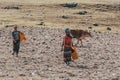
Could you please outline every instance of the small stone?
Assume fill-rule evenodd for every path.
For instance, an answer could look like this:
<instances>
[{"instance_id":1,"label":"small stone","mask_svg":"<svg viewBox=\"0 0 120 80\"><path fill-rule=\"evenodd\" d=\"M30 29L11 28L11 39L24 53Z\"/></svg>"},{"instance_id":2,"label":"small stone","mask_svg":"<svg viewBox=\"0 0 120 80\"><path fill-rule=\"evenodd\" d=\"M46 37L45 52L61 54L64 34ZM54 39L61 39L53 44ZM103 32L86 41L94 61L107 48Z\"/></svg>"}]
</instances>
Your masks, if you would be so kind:
<instances>
[{"instance_id":1,"label":"small stone","mask_svg":"<svg viewBox=\"0 0 120 80\"><path fill-rule=\"evenodd\" d=\"M87 14L87 11L80 11L76 14L83 15Z\"/></svg>"},{"instance_id":2,"label":"small stone","mask_svg":"<svg viewBox=\"0 0 120 80\"><path fill-rule=\"evenodd\" d=\"M65 4L60 4L64 7L72 8L77 7L78 3L67 3Z\"/></svg>"},{"instance_id":3,"label":"small stone","mask_svg":"<svg viewBox=\"0 0 120 80\"><path fill-rule=\"evenodd\" d=\"M44 25L44 22L42 22L37 25Z\"/></svg>"},{"instance_id":4,"label":"small stone","mask_svg":"<svg viewBox=\"0 0 120 80\"><path fill-rule=\"evenodd\" d=\"M45 44L47 42L42 42L42 44Z\"/></svg>"},{"instance_id":5,"label":"small stone","mask_svg":"<svg viewBox=\"0 0 120 80\"><path fill-rule=\"evenodd\" d=\"M68 19L68 17L63 15L62 18L64 19Z\"/></svg>"},{"instance_id":6,"label":"small stone","mask_svg":"<svg viewBox=\"0 0 120 80\"><path fill-rule=\"evenodd\" d=\"M92 27L87 27L90 29L92 29Z\"/></svg>"},{"instance_id":7,"label":"small stone","mask_svg":"<svg viewBox=\"0 0 120 80\"><path fill-rule=\"evenodd\" d=\"M107 30L111 30L111 28L109 27L107 27Z\"/></svg>"},{"instance_id":8,"label":"small stone","mask_svg":"<svg viewBox=\"0 0 120 80\"><path fill-rule=\"evenodd\" d=\"M92 24L95 26L100 26L96 23Z\"/></svg>"},{"instance_id":9,"label":"small stone","mask_svg":"<svg viewBox=\"0 0 120 80\"><path fill-rule=\"evenodd\" d=\"M32 52L36 51L34 50L33 48Z\"/></svg>"},{"instance_id":10,"label":"small stone","mask_svg":"<svg viewBox=\"0 0 120 80\"><path fill-rule=\"evenodd\" d=\"M25 74L21 74L18 76L27 76Z\"/></svg>"}]
</instances>

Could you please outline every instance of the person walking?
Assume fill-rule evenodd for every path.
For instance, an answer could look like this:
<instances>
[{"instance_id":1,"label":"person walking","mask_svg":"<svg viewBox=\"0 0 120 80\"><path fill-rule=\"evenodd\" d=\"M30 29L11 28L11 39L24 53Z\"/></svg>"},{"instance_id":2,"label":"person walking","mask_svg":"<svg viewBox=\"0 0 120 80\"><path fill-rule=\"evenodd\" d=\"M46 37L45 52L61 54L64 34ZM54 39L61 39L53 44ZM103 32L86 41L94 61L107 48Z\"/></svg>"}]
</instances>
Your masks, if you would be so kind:
<instances>
[{"instance_id":1,"label":"person walking","mask_svg":"<svg viewBox=\"0 0 120 80\"><path fill-rule=\"evenodd\" d=\"M15 26L14 29L13 33L12 31L13 44L13 52L12 54L13 56L16 52L16 57L18 57L18 55L20 47L20 31L17 30L17 26Z\"/></svg>"},{"instance_id":2,"label":"person walking","mask_svg":"<svg viewBox=\"0 0 120 80\"><path fill-rule=\"evenodd\" d=\"M70 64L71 60L71 56L73 52L72 45L73 47L72 36L70 32L70 29L68 28L66 28L65 31L66 34L63 39L62 45L62 49L60 50L64 51L63 55L64 53L64 61L68 66Z\"/></svg>"}]
</instances>

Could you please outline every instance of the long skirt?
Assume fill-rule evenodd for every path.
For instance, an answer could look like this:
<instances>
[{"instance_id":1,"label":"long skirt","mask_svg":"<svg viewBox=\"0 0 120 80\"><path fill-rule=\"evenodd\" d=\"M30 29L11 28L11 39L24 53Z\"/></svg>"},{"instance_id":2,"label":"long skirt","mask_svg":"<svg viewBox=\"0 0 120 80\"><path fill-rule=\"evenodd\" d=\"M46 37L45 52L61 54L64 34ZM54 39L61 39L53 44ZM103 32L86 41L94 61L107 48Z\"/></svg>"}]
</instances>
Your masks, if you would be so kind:
<instances>
[{"instance_id":1,"label":"long skirt","mask_svg":"<svg viewBox=\"0 0 120 80\"><path fill-rule=\"evenodd\" d=\"M64 61L66 62L71 61L71 59L72 49L70 48L64 48Z\"/></svg>"}]
</instances>

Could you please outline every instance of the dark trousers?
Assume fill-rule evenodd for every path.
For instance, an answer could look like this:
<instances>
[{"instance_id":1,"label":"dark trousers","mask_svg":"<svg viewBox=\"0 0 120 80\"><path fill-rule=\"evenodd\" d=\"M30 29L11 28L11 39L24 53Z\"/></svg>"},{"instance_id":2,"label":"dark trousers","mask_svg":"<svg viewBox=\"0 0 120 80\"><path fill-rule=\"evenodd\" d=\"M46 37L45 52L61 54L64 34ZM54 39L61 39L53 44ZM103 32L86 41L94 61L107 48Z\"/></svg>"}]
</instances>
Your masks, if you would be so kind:
<instances>
[{"instance_id":1,"label":"dark trousers","mask_svg":"<svg viewBox=\"0 0 120 80\"><path fill-rule=\"evenodd\" d=\"M19 52L20 44L20 40L16 40L15 43L13 40L13 51L16 52L17 55Z\"/></svg>"}]
</instances>

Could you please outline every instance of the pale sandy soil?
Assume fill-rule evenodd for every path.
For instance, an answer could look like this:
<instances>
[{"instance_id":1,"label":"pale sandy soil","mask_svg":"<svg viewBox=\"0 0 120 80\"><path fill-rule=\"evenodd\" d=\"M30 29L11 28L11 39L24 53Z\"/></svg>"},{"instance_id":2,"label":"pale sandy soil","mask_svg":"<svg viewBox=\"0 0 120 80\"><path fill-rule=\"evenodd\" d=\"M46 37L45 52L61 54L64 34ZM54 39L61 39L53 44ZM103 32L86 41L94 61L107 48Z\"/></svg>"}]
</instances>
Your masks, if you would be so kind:
<instances>
[{"instance_id":1,"label":"pale sandy soil","mask_svg":"<svg viewBox=\"0 0 120 80\"><path fill-rule=\"evenodd\" d=\"M0 80L120 80L120 38L120 0L23 0L25 1L17 0L0 0ZM84 43L84 47L80 47L78 44L77 50L79 57L79 59L75 61L75 63L72 62L70 66L66 66L63 61L62 52L60 51L61 47L61 43L64 33L64 28L69 27L72 29L81 29L90 30L94 38L87 38L83 41ZM14 27L4 27L7 25L13 25L16 24L19 26L19 30L25 33L27 38L27 42L21 43L20 54L18 58L12 56L12 42L11 33ZM70 3L74 2L78 3L78 6L74 8L69 8L59 5L65 3ZM88 14L82 15L75 14L80 11L87 11ZM6 7L11 7L12 5L21 9L3 9ZM63 19L62 17L63 15L68 17L68 19ZM107 27L110 27L112 29L111 31L107 30ZM94 22L98 24L98 26L93 26ZM42 21L43 25L39 25ZM90 26L93 29L89 29ZM74 38L74 44L76 41ZM21 27L26 26L28 27Z\"/></svg>"},{"instance_id":2,"label":"pale sandy soil","mask_svg":"<svg viewBox=\"0 0 120 80\"><path fill-rule=\"evenodd\" d=\"M120 5L119 0L74 0L76 1L70 0L45 0L47 1L42 0L38 1L40 0L25 0L22 2L19 0L1 0L0 4L1 9L0 10L0 26L2 27L6 25L15 24L20 25L35 26L39 26L39 27L41 26L37 24L41 24L39 23L44 22L45 27L62 28L67 27L84 29L88 29L88 27L92 27L92 30L101 31L107 31L106 29L107 27L111 27L112 28L112 32L116 32L120 31ZM74 2L78 3L78 6L75 8L66 8L61 6L60 4L65 3L72 3L70 2ZM4 9L2 8L7 7L10 6L16 6L20 8L21 9L15 10L17 9ZM79 12L80 11L85 11L89 12L85 15L83 15L75 14ZM94 22L100 25L97 27L93 26ZM68 19L63 19L62 17L63 15L68 17Z\"/></svg>"},{"instance_id":3,"label":"pale sandy soil","mask_svg":"<svg viewBox=\"0 0 120 80\"><path fill-rule=\"evenodd\" d=\"M47 28L31 27L20 27L19 30L25 33L27 38L27 42L21 43L21 47L20 51L19 56L18 58L12 56L12 42L11 33L13 29L14 28L2 28L0 29L2 36L1 34L0 41L0 80L120 80L120 53L120 49L119 51L120 45L120 33L109 33L107 32L103 33L95 32L91 32L91 34L95 37L91 38L86 38L86 40L83 40L84 44L84 47L80 47L80 43L77 47L77 51L79 58L79 59L75 61L75 63L72 62L68 67L63 61L63 54L61 51L61 44L64 33L64 29L51 29ZM74 43L76 43L76 41L74 38Z\"/></svg>"},{"instance_id":4,"label":"pale sandy soil","mask_svg":"<svg viewBox=\"0 0 120 80\"><path fill-rule=\"evenodd\" d=\"M23 0L25 1L17 0L0 0L0 2L4 2L11 3L9 2L13 3L17 3L22 4L20 3L25 4L57 4L71 2L84 3L96 3L107 4L111 4L116 3L114 4L119 3L120 3L120 1L118 0Z\"/></svg>"}]
</instances>

